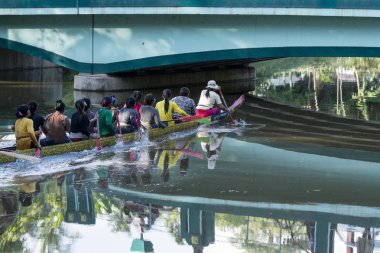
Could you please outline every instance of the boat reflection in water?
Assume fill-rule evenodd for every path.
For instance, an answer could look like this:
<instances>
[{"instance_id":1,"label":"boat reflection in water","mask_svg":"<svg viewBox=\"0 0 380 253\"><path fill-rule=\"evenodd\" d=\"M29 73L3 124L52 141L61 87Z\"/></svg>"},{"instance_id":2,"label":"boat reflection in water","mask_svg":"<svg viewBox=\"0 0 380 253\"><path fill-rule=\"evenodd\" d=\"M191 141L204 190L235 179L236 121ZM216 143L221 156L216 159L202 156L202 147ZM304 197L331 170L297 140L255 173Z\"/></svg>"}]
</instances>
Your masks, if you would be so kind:
<instances>
[{"instance_id":1,"label":"boat reflection in water","mask_svg":"<svg viewBox=\"0 0 380 253\"><path fill-rule=\"evenodd\" d=\"M70 164L72 169L39 176L30 176L14 179L13 184L3 188L0 197L0 252L10 252L27 250L39 252L45 248L49 251L82 252L103 252L107 250L115 252L204 252L267 252L374 252L379 249L380 213L379 204L380 192L376 191L380 177L379 165L375 162L343 159L338 157L296 152L254 142L251 135L238 134L238 129L215 128L206 128L182 138L170 135L167 141L130 146L121 151L100 153L95 161L79 160Z\"/></svg>"}]
</instances>

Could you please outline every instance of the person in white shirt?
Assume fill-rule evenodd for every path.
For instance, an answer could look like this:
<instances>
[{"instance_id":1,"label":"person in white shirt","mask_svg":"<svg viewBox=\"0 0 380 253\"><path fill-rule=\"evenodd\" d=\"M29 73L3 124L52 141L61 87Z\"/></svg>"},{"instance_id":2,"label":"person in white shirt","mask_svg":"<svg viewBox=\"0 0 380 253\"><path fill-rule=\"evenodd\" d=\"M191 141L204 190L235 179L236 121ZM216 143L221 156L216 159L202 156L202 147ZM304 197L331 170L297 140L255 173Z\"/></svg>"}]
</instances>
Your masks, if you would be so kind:
<instances>
[{"instance_id":1,"label":"person in white shirt","mask_svg":"<svg viewBox=\"0 0 380 253\"><path fill-rule=\"evenodd\" d=\"M206 88L201 93L200 97L199 102L196 108L196 115L200 115L205 117L217 114L222 110L228 112L229 112L229 109L224 106L221 100L220 95L216 92L220 90L220 86L213 80L209 80L207 85Z\"/></svg>"},{"instance_id":2,"label":"person in white shirt","mask_svg":"<svg viewBox=\"0 0 380 253\"><path fill-rule=\"evenodd\" d=\"M211 169L215 169L217 159L218 159L219 155L221 152L221 147L226 134L227 133L219 133L199 132L196 136L201 139L201 144L202 150L206 153L208 164L208 169L213 170Z\"/></svg>"}]
</instances>

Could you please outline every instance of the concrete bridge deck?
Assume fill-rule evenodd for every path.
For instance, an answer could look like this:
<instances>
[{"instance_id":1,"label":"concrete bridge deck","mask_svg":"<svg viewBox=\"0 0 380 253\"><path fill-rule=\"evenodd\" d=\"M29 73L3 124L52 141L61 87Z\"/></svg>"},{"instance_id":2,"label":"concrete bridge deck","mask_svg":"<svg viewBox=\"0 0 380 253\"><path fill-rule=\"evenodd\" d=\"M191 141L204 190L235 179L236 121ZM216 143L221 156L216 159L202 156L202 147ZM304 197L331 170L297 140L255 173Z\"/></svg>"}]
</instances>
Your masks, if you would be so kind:
<instances>
[{"instance_id":1,"label":"concrete bridge deck","mask_svg":"<svg viewBox=\"0 0 380 253\"><path fill-rule=\"evenodd\" d=\"M68 68L87 73L106 73L125 72L151 68L166 68L172 66L224 61L251 60L284 57L319 56L353 56L380 57L380 50L377 42L380 38L378 31L380 24L380 3L374 0L360 1L337 0L333 1L304 1L298 0L258 1L189 1L152 1L148 0L126 1L82 0L28 1L5 1L0 4L0 47L20 52L47 60Z\"/></svg>"}]
</instances>

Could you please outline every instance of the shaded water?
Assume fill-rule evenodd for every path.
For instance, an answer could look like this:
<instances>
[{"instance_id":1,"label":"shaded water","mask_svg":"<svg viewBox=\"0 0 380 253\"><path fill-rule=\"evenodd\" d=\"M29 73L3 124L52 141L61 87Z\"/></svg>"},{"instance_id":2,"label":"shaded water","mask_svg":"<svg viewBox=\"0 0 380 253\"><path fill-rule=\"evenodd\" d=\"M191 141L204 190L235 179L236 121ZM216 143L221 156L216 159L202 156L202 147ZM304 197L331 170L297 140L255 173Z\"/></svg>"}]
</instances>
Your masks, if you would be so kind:
<instances>
[{"instance_id":1,"label":"shaded water","mask_svg":"<svg viewBox=\"0 0 380 253\"><path fill-rule=\"evenodd\" d=\"M98 152L93 150L43 158L39 165L21 161L0 166L0 252L239 252L359 252L361 243L374 244L374 252L379 252L380 204L380 194L377 189L380 178L380 134L378 122L351 119L267 102L256 97L248 97L244 105L232 116L242 124L234 125L223 122L161 137L156 140L143 139L139 142L121 143ZM8 124L12 121L12 114L1 119ZM370 232L371 240L364 235L365 227ZM1 140L0 145L5 146L13 141ZM233 96L226 99L232 102Z\"/></svg>"}]
</instances>

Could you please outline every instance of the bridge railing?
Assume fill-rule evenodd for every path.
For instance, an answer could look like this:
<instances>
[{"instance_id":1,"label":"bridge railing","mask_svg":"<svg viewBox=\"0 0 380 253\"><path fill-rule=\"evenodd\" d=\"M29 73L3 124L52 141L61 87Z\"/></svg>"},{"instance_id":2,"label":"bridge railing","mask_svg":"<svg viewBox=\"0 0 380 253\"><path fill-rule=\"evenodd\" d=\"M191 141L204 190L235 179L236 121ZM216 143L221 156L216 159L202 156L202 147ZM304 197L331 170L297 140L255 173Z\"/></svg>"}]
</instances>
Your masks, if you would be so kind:
<instances>
[{"instance_id":1,"label":"bridge railing","mask_svg":"<svg viewBox=\"0 0 380 253\"><path fill-rule=\"evenodd\" d=\"M376 10L380 9L380 1L376 0L364 0L360 1L356 0L283 0L213 0L206 1L198 0L125 0L9 0L0 2L0 8L94 8L117 7L199 7L215 7L238 8L309 8L332 9L361 9Z\"/></svg>"}]
</instances>

